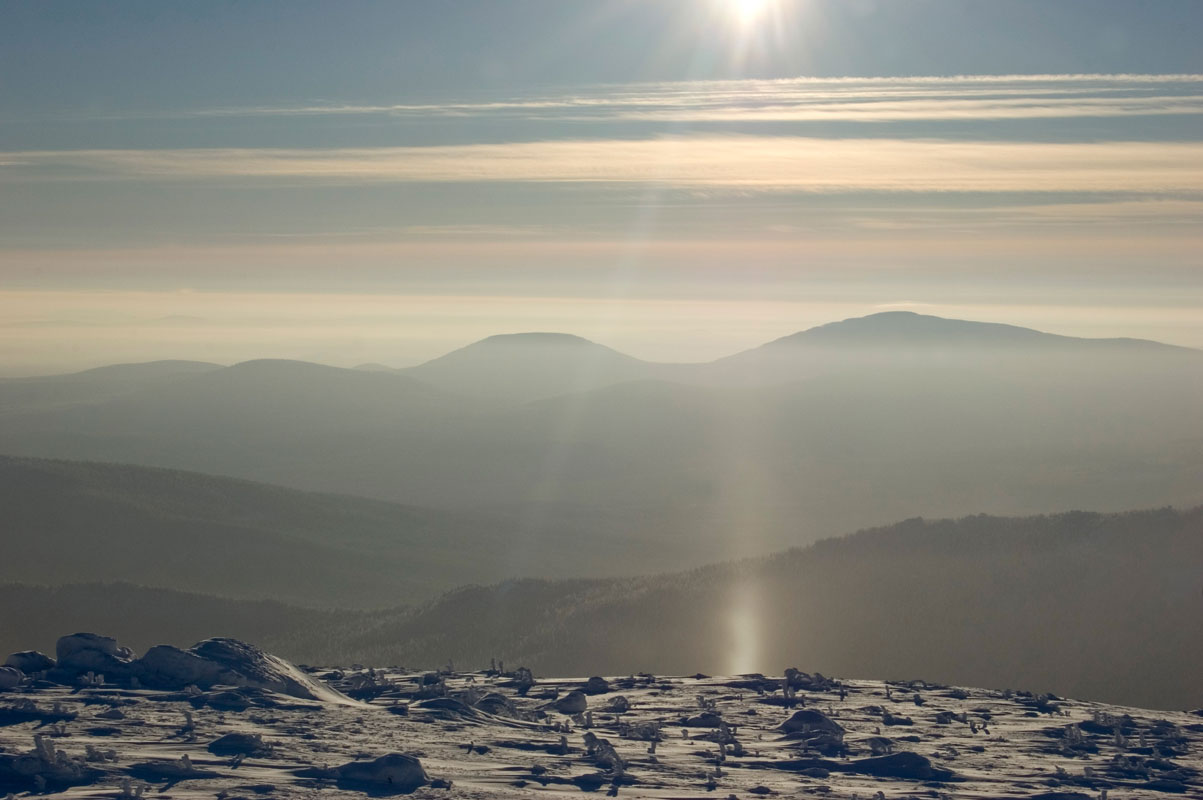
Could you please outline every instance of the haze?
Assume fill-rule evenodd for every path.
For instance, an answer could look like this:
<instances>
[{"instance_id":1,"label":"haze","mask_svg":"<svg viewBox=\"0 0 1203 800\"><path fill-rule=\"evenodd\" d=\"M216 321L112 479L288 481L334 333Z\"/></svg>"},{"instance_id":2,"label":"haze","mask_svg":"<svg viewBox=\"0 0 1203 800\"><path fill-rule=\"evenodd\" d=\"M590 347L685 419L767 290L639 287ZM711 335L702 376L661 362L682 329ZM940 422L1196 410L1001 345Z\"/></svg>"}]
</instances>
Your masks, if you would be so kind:
<instances>
[{"instance_id":1,"label":"haze","mask_svg":"<svg viewBox=\"0 0 1203 800\"><path fill-rule=\"evenodd\" d=\"M922 678L975 688L937 698L991 697L1051 761L1083 733L1024 721L1052 711L1047 692L1172 710L1203 707L1203 139L1203 3L1102 0L440 0L436 2L49 2L5 3L0 22L0 656L13 652L0 692L128 692L136 707L148 662L75 630L112 635L138 650L233 635L310 665L405 665L416 715L391 705L387 722L416 726L430 696L459 715L482 700L447 662L481 671L481 686L522 687L535 675L742 674L740 708L797 703L778 676L788 665L870 680ZM1094 720L1107 737L1095 768L1167 771L1200 784L1174 743L1124 750L1138 735ZM311 672L275 664L299 681L400 689L363 668ZM120 764L88 751L113 790L142 738L125 736ZM152 677L180 703L222 683ZM30 787L4 771L22 748L0 741L0 794ZM229 642L169 658L195 666L198 651L258 652ZM542 705L515 727L551 735ZM845 700L819 677L812 708ZM72 647L105 651L72 672ZM207 796L240 789L190 776ZM554 733L594 724L572 711ZM555 742L521 751L570 756ZM40 738L33 761L59 762ZM916 731L937 725L935 698ZM289 726L281 741L313 742ZM936 758L917 734L903 741Z\"/></svg>"},{"instance_id":2,"label":"haze","mask_svg":"<svg viewBox=\"0 0 1203 800\"><path fill-rule=\"evenodd\" d=\"M354 3L334 28L320 3L173 9L129 1L100 10L86 3L10 4L0 39L0 196L0 374L43 374L124 361L184 358L230 363L263 357L408 366L495 333L552 330L576 333L652 361L706 361L820 323L893 308L1024 325L1067 335L1140 337L1203 347L1198 273L1203 245L1203 72L1190 30L1200 21L1197 3L1171 1L1146 10L1124 2L986 3L781 0L753 8L725 0L574 3L461 1L435 4Z\"/></svg>"}]
</instances>

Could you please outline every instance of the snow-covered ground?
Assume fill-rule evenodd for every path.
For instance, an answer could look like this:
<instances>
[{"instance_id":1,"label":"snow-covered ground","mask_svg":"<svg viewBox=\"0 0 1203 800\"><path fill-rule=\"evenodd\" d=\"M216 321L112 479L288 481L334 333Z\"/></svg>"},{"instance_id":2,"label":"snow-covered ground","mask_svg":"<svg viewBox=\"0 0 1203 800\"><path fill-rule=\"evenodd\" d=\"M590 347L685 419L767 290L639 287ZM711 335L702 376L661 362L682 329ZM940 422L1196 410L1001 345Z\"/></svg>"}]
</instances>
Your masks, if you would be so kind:
<instances>
[{"instance_id":1,"label":"snow-covered ground","mask_svg":"<svg viewBox=\"0 0 1203 800\"><path fill-rule=\"evenodd\" d=\"M585 680L539 678L529 687L520 672L433 673L358 669L313 671L311 675L358 701L309 700L247 687L165 691L119 685L65 686L35 680L0 695L0 794L29 792L64 797L280 798L353 797L410 792L417 798L580 796L583 790L633 798L709 798L817 795L835 798L1109 798L1117 800L1170 796L1203 797L1203 715L1160 712L991 690L856 680L838 681L802 673L774 677L632 676Z\"/></svg>"}]
</instances>

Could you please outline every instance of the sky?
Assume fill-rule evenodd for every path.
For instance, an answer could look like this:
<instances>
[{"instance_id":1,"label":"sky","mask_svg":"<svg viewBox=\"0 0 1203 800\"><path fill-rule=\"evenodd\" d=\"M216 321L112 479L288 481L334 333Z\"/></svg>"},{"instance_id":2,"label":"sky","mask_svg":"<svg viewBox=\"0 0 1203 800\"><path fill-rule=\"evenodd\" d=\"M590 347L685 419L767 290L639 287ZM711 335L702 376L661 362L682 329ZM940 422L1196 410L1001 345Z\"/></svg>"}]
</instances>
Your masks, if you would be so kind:
<instances>
[{"instance_id":1,"label":"sky","mask_svg":"<svg viewBox=\"0 0 1203 800\"><path fill-rule=\"evenodd\" d=\"M1197 42L1203 4L1189 0L445 0L430 2L0 2L0 375L36 374L158 358L192 358L228 363L266 356L336 363L414 364L490 334L536 330L573 332L654 361L706 361L824 322L891 309L1013 323L1074 336L1136 336L1203 348L1203 56Z\"/></svg>"}]
</instances>

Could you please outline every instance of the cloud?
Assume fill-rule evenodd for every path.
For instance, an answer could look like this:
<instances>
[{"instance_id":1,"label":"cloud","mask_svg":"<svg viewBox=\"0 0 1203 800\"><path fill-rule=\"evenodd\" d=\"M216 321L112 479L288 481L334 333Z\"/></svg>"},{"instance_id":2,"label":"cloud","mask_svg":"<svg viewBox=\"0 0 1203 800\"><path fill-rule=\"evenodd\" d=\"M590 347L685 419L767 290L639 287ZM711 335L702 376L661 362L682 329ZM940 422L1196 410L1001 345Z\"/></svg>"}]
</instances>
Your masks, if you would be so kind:
<instances>
[{"instance_id":1,"label":"cloud","mask_svg":"<svg viewBox=\"0 0 1203 800\"><path fill-rule=\"evenodd\" d=\"M1203 142L1093 142L1089 143L989 142L898 139L833 139L751 136L704 136L625 140L567 140L419 147L277 149L265 148L40 151L0 154L0 159L22 162L0 172L11 180L118 179L317 181L357 184L400 182L522 182L554 184L656 185L686 189L723 189L758 192L1111 192L1203 194Z\"/></svg>"},{"instance_id":2,"label":"cloud","mask_svg":"<svg viewBox=\"0 0 1203 800\"><path fill-rule=\"evenodd\" d=\"M348 104L211 108L165 114L185 118L232 117L302 117L374 115L407 118L444 117L462 119L516 118L538 120L631 122L636 121L687 122L860 122L1034 119L1203 114L1203 74L1172 75L1033 75L935 76L875 78L807 78L644 83L593 86L571 93L516 97L486 102L453 102L414 104Z\"/></svg>"}]
</instances>

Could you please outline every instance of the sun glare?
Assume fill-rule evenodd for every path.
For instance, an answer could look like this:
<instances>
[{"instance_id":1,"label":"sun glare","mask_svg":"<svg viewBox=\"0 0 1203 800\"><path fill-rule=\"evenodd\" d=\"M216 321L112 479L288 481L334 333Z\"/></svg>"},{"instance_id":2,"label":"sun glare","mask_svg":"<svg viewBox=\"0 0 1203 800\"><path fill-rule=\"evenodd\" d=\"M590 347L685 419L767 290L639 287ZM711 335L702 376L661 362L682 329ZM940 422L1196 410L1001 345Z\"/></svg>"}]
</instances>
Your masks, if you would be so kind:
<instances>
[{"instance_id":1,"label":"sun glare","mask_svg":"<svg viewBox=\"0 0 1203 800\"><path fill-rule=\"evenodd\" d=\"M753 24L761 18L772 0L729 0L732 12L737 20L741 25L748 26Z\"/></svg>"}]
</instances>

